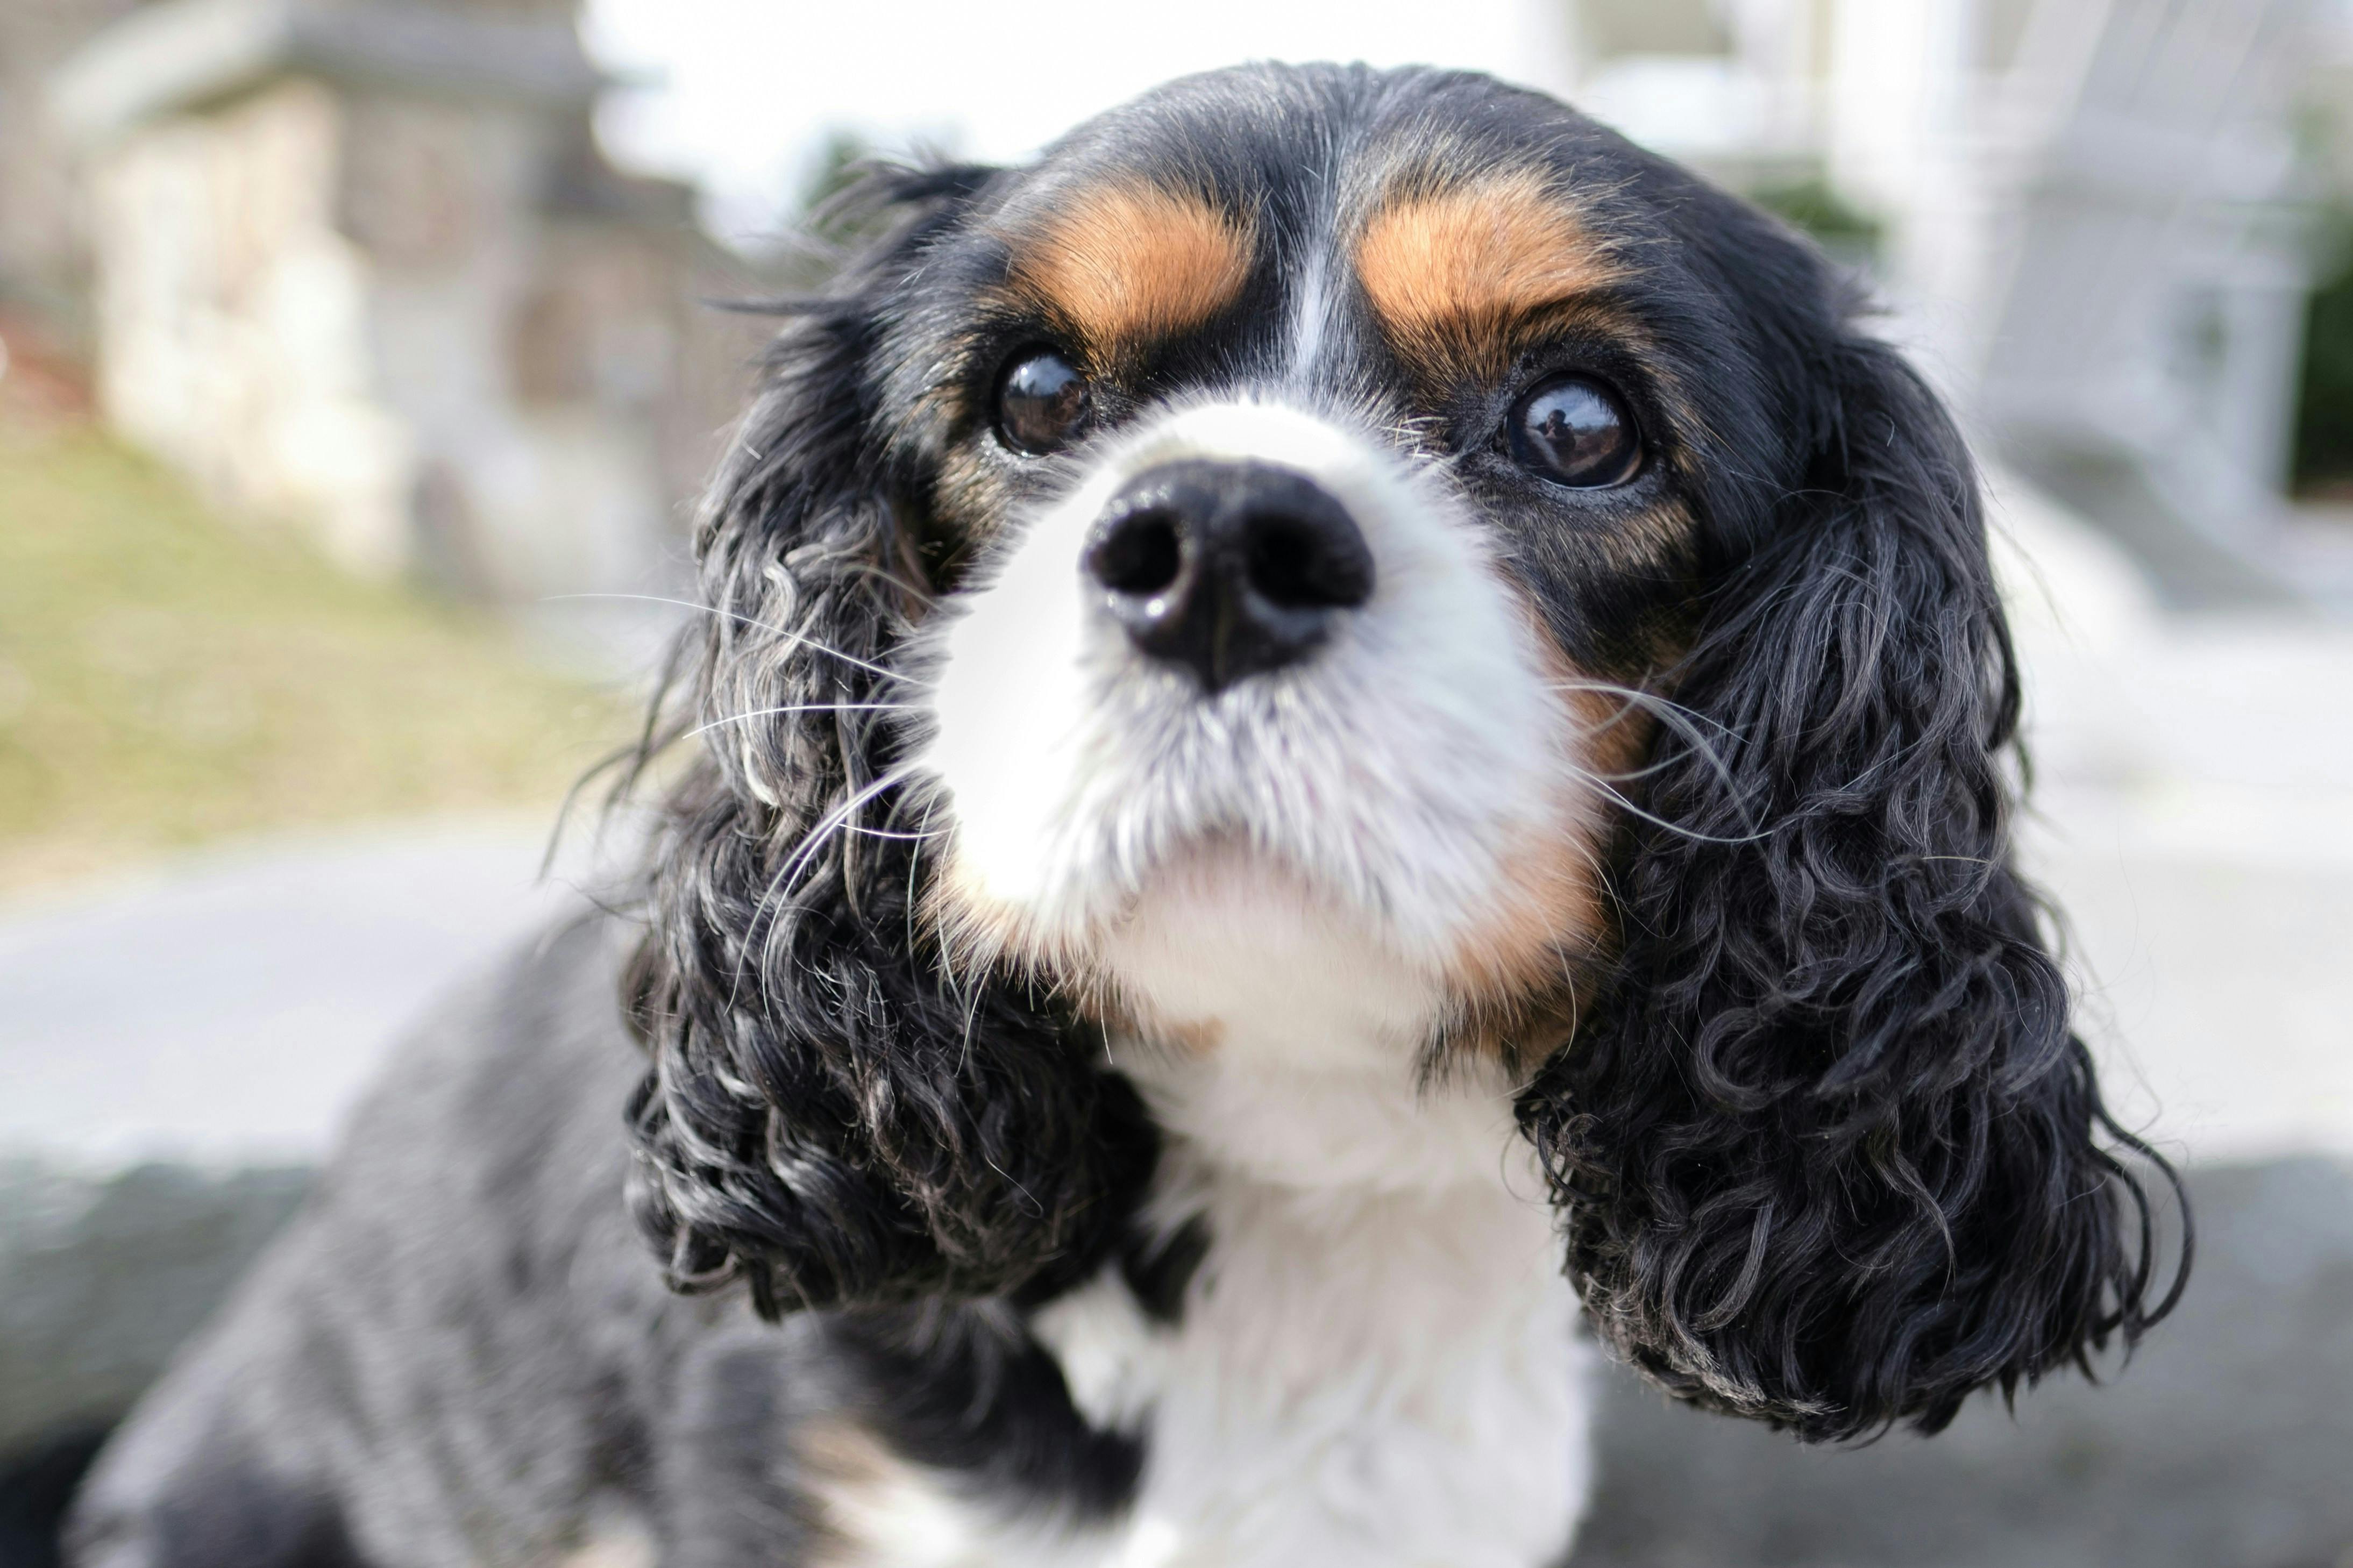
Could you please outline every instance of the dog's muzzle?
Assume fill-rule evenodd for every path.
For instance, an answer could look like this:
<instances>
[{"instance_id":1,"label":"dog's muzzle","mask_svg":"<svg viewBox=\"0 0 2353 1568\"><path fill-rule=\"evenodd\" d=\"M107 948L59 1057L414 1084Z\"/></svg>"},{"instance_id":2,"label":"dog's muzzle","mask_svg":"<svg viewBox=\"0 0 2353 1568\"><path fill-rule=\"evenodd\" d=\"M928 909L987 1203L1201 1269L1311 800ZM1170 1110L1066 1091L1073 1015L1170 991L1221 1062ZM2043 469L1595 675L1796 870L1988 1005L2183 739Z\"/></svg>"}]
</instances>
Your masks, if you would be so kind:
<instances>
[{"instance_id":1,"label":"dog's muzzle","mask_svg":"<svg viewBox=\"0 0 2353 1568\"><path fill-rule=\"evenodd\" d=\"M1205 694L1299 660L1324 641L1335 617L1366 605L1376 584L1373 553L1356 521L1335 497L1297 470L1255 461L1189 459L1149 468L1116 490L1090 532L1082 564L1134 646L1151 658L1190 671Z\"/></svg>"}]
</instances>

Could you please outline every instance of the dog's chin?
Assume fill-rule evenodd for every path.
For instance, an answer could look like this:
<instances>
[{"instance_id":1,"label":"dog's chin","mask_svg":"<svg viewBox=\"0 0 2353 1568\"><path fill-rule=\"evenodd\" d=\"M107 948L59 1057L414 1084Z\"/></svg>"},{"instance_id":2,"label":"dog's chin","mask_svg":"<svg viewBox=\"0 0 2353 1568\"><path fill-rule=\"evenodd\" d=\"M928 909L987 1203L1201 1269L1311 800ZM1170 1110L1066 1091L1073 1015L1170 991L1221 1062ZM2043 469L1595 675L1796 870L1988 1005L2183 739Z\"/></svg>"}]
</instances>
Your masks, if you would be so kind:
<instances>
[{"instance_id":1,"label":"dog's chin","mask_svg":"<svg viewBox=\"0 0 2353 1568\"><path fill-rule=\"evenodd\" d=\"M1213 835L1178 845L1155 861L1134 885L1094 902L1096 916L1082 923L1053 923L1019 906L956 896L975 890L953 873L944 879L943 928L959 938L965 958L1025 971L1056 986L1129 1038L1187 1050L1274 1051L1292 1068L1347 1069L1409 1064L1463 1007L1459 977L1445 948L1428 948L1409 931L1281 855L1232 836Z\"/></svg>"},{"instance_id":2,"label":"dog's chin","mask_svg":"<svg viewBox=\"0 0 2353 1568\"><path fill-rule=\"evenodd\" d=\"M1185 1044L1235 1042L1245 1034L1276 1040L1293 1065L1348 1065L1366 1059L1408 1058L1429 1037L1447 1005L1446 979L1430 955L1415 952L1389 923L1280 858L1232 839L1219 838L1188 847L1156 868L1118 916L1095 934L1083 956L1089 978L1137 1032Z\"/></svg>"}]
</instances>

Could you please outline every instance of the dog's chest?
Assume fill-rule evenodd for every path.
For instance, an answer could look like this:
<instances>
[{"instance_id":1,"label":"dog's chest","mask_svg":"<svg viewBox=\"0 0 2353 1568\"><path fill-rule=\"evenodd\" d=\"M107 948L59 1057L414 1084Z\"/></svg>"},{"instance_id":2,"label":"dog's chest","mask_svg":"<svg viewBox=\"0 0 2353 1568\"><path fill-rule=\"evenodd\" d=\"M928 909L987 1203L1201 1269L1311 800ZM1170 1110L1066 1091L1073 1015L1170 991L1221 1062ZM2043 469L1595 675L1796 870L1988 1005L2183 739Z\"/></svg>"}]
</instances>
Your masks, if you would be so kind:
<instances>
[{"instance_id":1,"label":"dog's chest","mask_svg":"<svg viewBox=\"0 0 2353 1568\"><path fill-rule=\"evenodd\" d=\"M1147 1457L1137 1500L1108 1563L1534 1565L1557 1553L1574 1521L1584 1479L1583 1402L1573 1300L1559 1275L1546 1210L1495 1184L1440 1193L1332 1194L1225 1182L1209 1192L1204 1212L1210 1247L1174 1325L1151 1323L1125 1289L1107 1279L1042 1315L1036 1330L1060 1357L1076 1402L1093 1420L1145 1432Z\"/></svg>"},{"instance_id":2,"label":"dog's chest","mask_svg":"<svg viewBox=\"0 0 2353 1568\"><path fill-rule=\"evenodd\" d=\"M1082 1524L911 1471L852 1505L862 1563L988 1568L1012 1563L1126 1568L1322 1564L1525 1568L1557 1559L1574 1524L1587 1482L1585 1348L1575 1336L1575 1302L1560 1275L1548 1213L1527 1183L1491 1176L1441 1186L1303 1188L1208 1168L1178 1142L1164 1173L1163 1205L1197 1217L1208 1244L1171 1321L1153 1316L1116 1268L1036 1313L1030 1330L1060 1364L1074 1404L1092 1424L1139 1435L1145 1457L1133 1504L1107 1524Z\"/></svg>"}]
</instances>

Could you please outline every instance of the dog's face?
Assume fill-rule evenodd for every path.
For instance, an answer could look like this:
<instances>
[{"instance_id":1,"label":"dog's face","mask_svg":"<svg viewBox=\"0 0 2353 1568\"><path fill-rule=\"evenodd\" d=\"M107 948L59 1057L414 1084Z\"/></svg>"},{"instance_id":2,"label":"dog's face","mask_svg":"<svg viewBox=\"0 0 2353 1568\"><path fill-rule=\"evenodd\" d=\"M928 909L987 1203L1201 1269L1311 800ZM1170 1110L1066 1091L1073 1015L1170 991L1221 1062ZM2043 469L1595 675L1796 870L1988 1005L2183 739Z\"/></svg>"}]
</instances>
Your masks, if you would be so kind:
<instances>
[{"instance_id":1,"label":"dog's face","mask_svg":"<svg viewBox=\"0 0 2353 1568\"><path fill-rule=\"evenodd\" d=\"M1702 270L1688 235L1725 217L1662 200L1621 146L1535 100L1469 80L1384 101L1346 80L1187 83L1073 138L925 250L921 300L890 337L900 447L953 588L934 615L920 776L938 784L936 909L949 946L982 966L1011 959L1156 1032L1219 1038L1238 1015L1296 1017L1300 1055L1352 1034L1525 1049L1531 1026L1567 1014L1609 942L1601 859L1652 723L1653 683L1688 636L1697 584L1694 521L1725 440L1773 431L1771 348Z\"/></svg>"},{"instance_id":2,"label":"dog's face","mask_svg":"<svg viewBox=\"0 0 2353 1568\"><path fill-rule=\"evenodd\" d=\"M1948 1415L1969 1388L2035 1374L2145 1321L2149 1265L2122 1234L2138 1188L2093 1138L2105 1118L2006 847L2003 770L2016 696L1967 458L1942 412L1892 354L1852 331L1841 281L1774 224L1546 100L1468 76L1261 67L1183 81L1076 132L1029 169L884 176L872 194L897 222L781 340L774 374L715 488L702 552L714 616L696 650L711 760L680 790L634 994L656 1061L638 1106L643 1213L683 1284L746 1275L775 1305L1008 1290L1078 1272L1150 1169L1152 1128L1096 1042L1104 1027L1196 1051L1267 1018L1303 1060L1468 1050L1515 1077L1520 1117L1562 1200L1569 1265L1604 1335L1676 1392L1827 1436Z\"/></svg>"},{"instance_id":3,"label":"dog's face","mask_svg":"<svg viewBox=\"0 0 2353 1568\"><path fill-rule=\"evenodd\" d=\"M1297 1014L1302 1055L1366 1035L1423 1039L1478 1019L1510 1046L1510 1022L1565 1004L1605 938L1599 871L1613 799L1643 746L1641 681L1672 657L1694 578L1688 464L1704 432L1677 420L1695 363L1676 359L1651 296L1689 292L1672 275L1642 285L1620 254L1656 216L1593 177L1590 146L1535 144L1410 112L1375 119L1355 138L1286 94L1253 100L1204 82L1051 157L925 258L926 309L900 325L886 353L911 371L899 432L953 586L925 626L924 739L912 764L937 790L935 898L951 947L978 964L1021 963L1152 1031L1212 1038L1242 1016ZM1319 1008L1302 988L1356 1002Z\"/></svg>"}]
</instances>

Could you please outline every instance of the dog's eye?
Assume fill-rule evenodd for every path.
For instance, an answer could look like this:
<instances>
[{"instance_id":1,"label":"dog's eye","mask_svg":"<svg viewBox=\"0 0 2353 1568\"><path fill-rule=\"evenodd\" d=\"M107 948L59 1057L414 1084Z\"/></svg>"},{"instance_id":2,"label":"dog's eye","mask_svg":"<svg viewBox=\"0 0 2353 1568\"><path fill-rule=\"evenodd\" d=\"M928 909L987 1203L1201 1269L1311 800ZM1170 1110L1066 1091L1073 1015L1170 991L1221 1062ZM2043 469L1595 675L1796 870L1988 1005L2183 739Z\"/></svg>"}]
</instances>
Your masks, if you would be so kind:
<instances>
[{"instance_id":1,"label":"dog's eye","mask_svg":"<svg viewBox=\"0 0 2353 1568\"><path fill-rule=\"evenodd\" d=\"M1611 388L1591 378L1573 374L1556 377L1537 384L1514 405L1506 429L1513 458L1535 473L1556 484L1579 489L1605 488L1627 482L1640 469L1642 446L1630 412Z\"/></svg>"},{"instance_id":2,"label":"dog's eye","mask_svg":"<svg viewBox=\"0 0 2353 1568\"><path fill-rule=\"evenodd\" d=\"M1050 349L1035 349L1015 355L999 378L997 399L997 429L1005 445L1023 453L1039 456L1054 450L1067 442L1084 420L1090 403L1087 379L1060 354Z\"/></svg>"}]
</instances>

